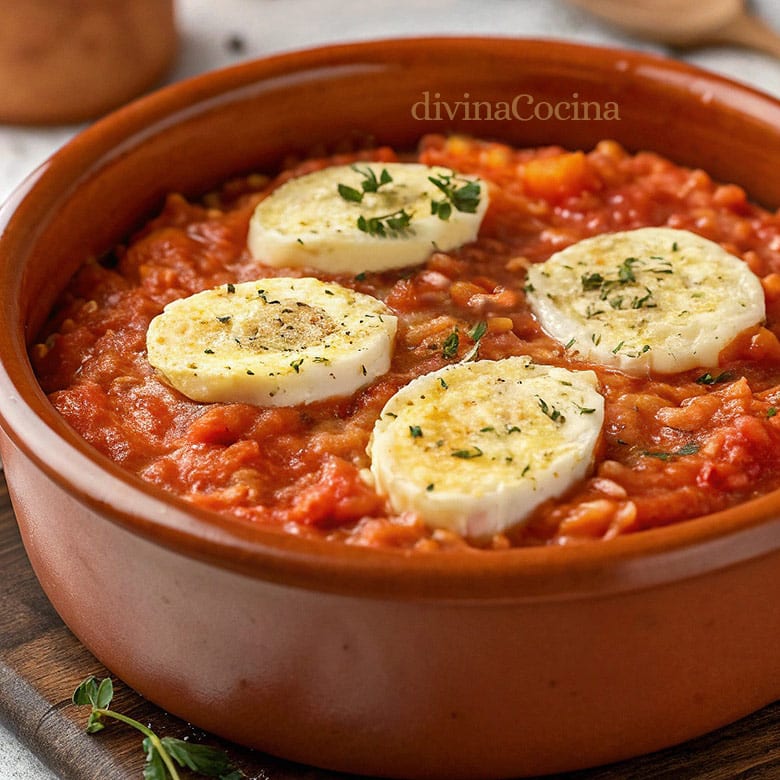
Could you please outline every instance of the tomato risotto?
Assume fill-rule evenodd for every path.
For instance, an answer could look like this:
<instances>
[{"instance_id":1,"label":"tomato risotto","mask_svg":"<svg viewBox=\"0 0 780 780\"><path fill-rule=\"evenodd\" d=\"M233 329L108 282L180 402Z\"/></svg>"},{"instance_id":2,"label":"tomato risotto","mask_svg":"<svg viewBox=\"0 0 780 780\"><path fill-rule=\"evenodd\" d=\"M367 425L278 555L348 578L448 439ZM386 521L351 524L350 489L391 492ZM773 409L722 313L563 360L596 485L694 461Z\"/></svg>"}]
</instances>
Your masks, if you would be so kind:
<instances>
[{"instance_id":1,"label":"tomato risotto","mask_svg":"<svg viewBox=\"0 0 780 780\"><path fill-rule=\"evenodd\" d=\"M32 352L34 368L54 407L88 443L138 477L203 509L230 515L241 521L352 544L430 550L469 546L485 549L584 542L615 537L716 512L780 487L780 216L750 203L741 187L714 182L704 171L686 169L649 152L631 155L609 140L587 153L556 148L522 149L459 137L424 137L417 155L401 157L389 148L289 163L278 177L255 175L228 183L196 203L172 193L159 214L108 257L86 262L70 282ZM395 511L372 477L369 442L386 402L416 378L475 357L491 361L521 356L545 366L594 371L604 403L603 424L589 472L563 493L542 501L523 521L481 539L467 539L450 529L432 527L414 511ZM745 329L719 351L718 364L672 373L628 372L594 361L544 331L531 309L528 269L585 238L661 225L708 238L742 260L762 284L767 319ZM391 365L349 395L278 406L229 401L197 402L175 389L149 361L146 338L149 324L169 303L223 285L228 292L244 282L275 277L315 277L381 301L397 320ZM444 195L431 209L442 219L478 204L471 178L477 176L490 200L476 239L446 252L437 244L421 263L396 269L335 274L300 266L269 265L246 248L250 219L257 205L288 180L331 166L357 164L366 186L340 188L342 199L356 201L385 184L380 172L400 159L454 172L436 185ZM582 279L583 290L596 288L607 310L651 308L653 290L631 299L612 295L606 277L590 275ZM367 225L386 246L401 240L412 216L400 210ZM614 284L633 278L635 258L627 257ZM454 450L459 461L477 460L481 449ZM539 398L544 413L555 422L556 407ZM409 424L409 437L422 437L422 428ZM458 180L463 203L451 198Z\"/></svg>"}]
</instances>

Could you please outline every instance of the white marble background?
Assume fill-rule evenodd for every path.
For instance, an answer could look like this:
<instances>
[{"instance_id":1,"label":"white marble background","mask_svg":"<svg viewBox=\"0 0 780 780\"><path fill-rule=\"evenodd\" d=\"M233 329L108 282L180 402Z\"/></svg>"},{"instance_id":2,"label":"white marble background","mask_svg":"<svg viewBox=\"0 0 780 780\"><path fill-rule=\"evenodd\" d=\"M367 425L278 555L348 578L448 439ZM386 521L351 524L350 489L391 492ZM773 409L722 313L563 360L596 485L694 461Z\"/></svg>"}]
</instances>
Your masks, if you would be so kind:
<instances>
[{"instance_id":1,"label":"white marble background","mask_svg":"<svg viewBox=\"0 0 780 780\"><path fill-rule=\"evenodd\" d=\"M181 34L181 53L169 80L175 81L238 61L314 45L384 37L441 34L487 34L554 38L670 53L663 48L622 35L558 0L178 0L178 21ZM22 179L79 130L79 126L40 128L0 126L0 201L4 200ZM689 62L748 83L780 98L780 61L761 54L730 48L713 47L682 55ZM56 777L0 725L0 780L49 780ZM755 0L752 8L780 32L780 4L775 0ZM242 52L232 50L228 41L238 35L245 42Z\"/></svg>"}]
</instances>

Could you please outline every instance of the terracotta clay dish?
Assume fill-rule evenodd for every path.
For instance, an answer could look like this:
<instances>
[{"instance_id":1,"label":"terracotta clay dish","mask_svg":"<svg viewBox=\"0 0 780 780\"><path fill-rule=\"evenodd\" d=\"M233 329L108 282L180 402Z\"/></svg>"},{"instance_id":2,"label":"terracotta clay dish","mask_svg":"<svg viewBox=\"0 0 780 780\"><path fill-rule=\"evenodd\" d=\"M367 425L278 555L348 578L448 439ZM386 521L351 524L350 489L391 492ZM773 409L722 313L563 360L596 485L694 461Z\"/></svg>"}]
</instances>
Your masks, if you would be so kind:
<instances>
[{"instance_id":1,"label":"terracotta clay dish","mask_svg":"<svg viewBox=\"0 0 780 780\"><path fill-rule=\"evenodd\" d=\"M656 506L655 522L586 542L570 534L495 534L490 543L444 544L445 534L422 532L410 544L370 543L370 537L316 526L327 510L283 524L255 522L171 491L121 465L110 446L91 445L66 421L67 409L45 366L52 332L73 330L51 313L74 302L84 262L128 265L150 219L173 235L191 209L221 209L228 200L255 197L279 171L304 171L308 160L390 162L391 153L449 165L456 154L481 169L525 171L525 191L564 222L571 216L569 190L548 189L550 167L570 183L631 158L648 176L686 169L685 186L709 188L718 207L742 220L733 248L762 279L770 313L731 356L734 367L759 359L740 381L760 385L751 401L771 439L777 407L764 387L776 364L771 306L777 297L770 254L775 252L780 185L768 172L780 166L780 103L718 76L649 55L545 41L461 38L372 42L288 54L213 73L170 87L116 112L79 135L25 182L0 212L0 423L0 450L25 547L46 594L71 630L114 673L161 707L211 732L295 761L341 771L391 777L498 778L558 772L602 764L669 746L724 725L777 699L779 692L780 498L775 477L759 477L735 455L728 476L736 498L668 523ZM459 326L461 354L481 338L483 354L528 333L517 318L488 308L485 333ZM703 434L691 426L671 450L638 452L658 473L698 452ZM690 397L725 393L726 373L686 373ZM425 280L447 285L447 252L437 252ZM515 113L455 106L473 98L486 106L536 106L539 110ZM707 235L706 203L680 226ZM548 232L549 247L562 248L581 235ZM502 224L492 193L485 231ZM608 456L620 445L608 432L601 444ZM645 213L624 227L660 224ZM650 292L624 308L651 308ZM579 116L582 99L601 111ZM548 351L560 364L564 349L552 346ZM511 267L525 274L528 257ZM218 279L232 295L233 280Z\"/></svg>"}]
</instances>

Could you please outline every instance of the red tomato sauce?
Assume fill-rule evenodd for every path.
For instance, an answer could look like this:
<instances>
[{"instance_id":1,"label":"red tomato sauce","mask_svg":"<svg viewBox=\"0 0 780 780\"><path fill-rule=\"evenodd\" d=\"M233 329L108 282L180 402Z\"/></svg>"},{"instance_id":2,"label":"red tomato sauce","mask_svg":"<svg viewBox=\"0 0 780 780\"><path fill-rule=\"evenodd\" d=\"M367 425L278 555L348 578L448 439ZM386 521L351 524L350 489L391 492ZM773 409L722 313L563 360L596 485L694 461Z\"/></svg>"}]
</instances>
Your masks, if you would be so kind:
<instances>
[{"instance_id":1,"label":"red tomato sauce","mask_svg":"<svg viewBox=\"0 0 780 780\"><path fill-rule=\"evenodd\" d=\"M451 252L434 252L424 264L399 271L342 276L262 266L246 249L247 223L255 205L284 180L321 167L357 160L393 161L399 157L388 148L291 163L276 179L257 175L229 183L197 204L171 194L160 214L102 262L88 261L70 282L32 354L35 370L55 409L95 448L133 473L199 507L230 515L245 523L280 526L294 534L319 536L352 544L434 550L475 544L450 532L429 529L415 515L396 516L363 477L369 465L366 448L373 424L390 396L414 377L460 359L474 344L469 335L479 321L488 323L479 348L483 360L528 354L537 362L597 371L606 401L605 426L592 475L562 498L544 503L527 522L478 544L482 548L582 543L676 522L720 510L780 487L780 217L750 203L739 186L714 183L704 171L682 168L650 152L631 155L607 140L586 154L553 147L527 150L458 137L424 137L415 160L478 175L491 184L490 206L476 242ZM529 309L523 291L527 267L578 240L601 233L661 225L696 232L741 257L762 280L767 302L767 323L743 334L723 351L718 370L638 378L570 359L563 346L544 335ZM191 401L163 382L145 358L147 324L168 302L218 285L276 275L316 275L383 299L400 317L391 371L352 396L293 408L260 408L242 404L204 404ZM457 355L446 357L441 347L454 330L460 335Z\"/></svg>"}]
</instances>

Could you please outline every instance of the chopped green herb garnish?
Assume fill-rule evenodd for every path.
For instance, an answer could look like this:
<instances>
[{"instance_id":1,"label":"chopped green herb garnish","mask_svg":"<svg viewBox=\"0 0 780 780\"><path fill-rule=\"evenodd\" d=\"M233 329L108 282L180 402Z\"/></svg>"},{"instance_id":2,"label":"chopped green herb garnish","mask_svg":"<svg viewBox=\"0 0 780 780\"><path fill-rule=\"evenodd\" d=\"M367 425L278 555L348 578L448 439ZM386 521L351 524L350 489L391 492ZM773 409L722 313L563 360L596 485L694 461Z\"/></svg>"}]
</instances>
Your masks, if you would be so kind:
<instances>
[{"instance_id":1,"label":"chopped green herb garnish","mask_svg":"<svg viewBox=\"0 0 780 780\"><path fill-rule=\"evenodd\" d=\"M645 287L646 295L642 296L643 297L636 296L632 299L631 308L633 309L648 308L656 308L657 304L652 301L653 293L649 288Z\"/></svg>"},{"instance_id":2,"label":"chopped green herb garnish","mask_svg":"<svg viewBox=\"0 0 780 780\"><path fill-rule=\"evenodd\" d=\"M458 177L454 173L449 175L442 174L437 177L428 177L430 182L444 194L445 199L440 201L431 200L431 213L445 221L449 219L453 207L458 211L466 213L476 213L480 202L481 188L479 183L475 181Z\"/></svg>"},{"instance_id":3,"label":"chopped green herb garnish","mask_svg":"<svg viewBox=\"0 0 780 780\"><path fill-rule=\"evenodd\" d=\"M697 378L695 382L702 385L711 385L731 380L733 378L733 374L728 371L724 371L715 376L714 376L709 372L707 372Z\"/></svg>"},{"instance_id":4,"label":"chopped green herb garnish","mask_svg":"<svg viewBox=\"0 0 780 780\"><path fill-rule=\"evenodd\" d=\"M463 357L460 362L464 363L469 361L478 354L480 341L487 331L487 323L484 321L479 321L470 332L469 335L474 341L473 345Z\"/></svg>"},{"instance_id":5,"label":"chopped green herb garnish","mask_svg":"<svg viewBox=\"0 0 780 780\"><path fill-rule=\"evenodd\" d=\"M774 417L778 412L778 410L776 407L772 406L767 409L766 416L768 418Z\"/></svg>"},{"instance_id":6,"label":"chopped green herb garnish","mask_svg":"<svg viewBox=\"0 0 780 780\"><path fill-rule=\"evenodd\" d=\"M484 335L487 331L487 324L484 320L477 323L477 324L469 334L473 341L479 341Z\"/></svg>"},{"instance_id":7,"label":"chopped green herb garnish","mask_svg":"<svg viewBox=\"0 0 780 780\"><path fill-rule=\"evenodd\" d=\"M410 223L413 216L404 209L401 209L384 215L367 218L361 214L357 220L357 226L359 230L368 234L384 238L389 237L395 238L404 234L410 230Z\"/></svg>"},{"instance_id":8,"label":"chopped green herb garnish","mask_svg":"<svg viewBox=\"0 0 780 780\"><path fill-rule=\"evenodd\" d=\"M409 428L410 434L412 438L419 438L423 436L423 433L420 426L416 425L410 425Z\"/></svg>"},{"instance_id":9,"label":"chopped green herb garnish","mask_svg":"<svg viewBox=\"0 0 780 780\"><path fill-rule=\"evenodd\" d=\"M633 268L634 265L639 262L638 258L630 257L624 260L622 264L618 268L618 280L622 283L636 282L636 280Z\"/></svg>"},{"instance_id":10,"label":"chopped green herb garnish","mask_svg":"<svg viewBox=\"0 0 780 780\"><path fill-rule=\"evenodd\" d=\"M596 307L593 303L589 303L586 310L586 319L591 319L596 317L604 313L604 309L600 309Z\"/></svg>"},{"instance_id":11,"label":"chopped green herb garnish","mask_svg":"<svg viewBox=\"0 0 780 780\"><path fill-rule=\"evenodd\" d=\"M443 357L448 359L454 357L457 353L459 345L459 336L457 330L455 330L448 336L443 345L442 352Z\"/></svg>"},{"instance_id":12,"label":"chopped green herb garnish","mask_svg":"<svg viewBox=\"0 0 780 780\"><path fill-rule=\"evenodd\" d=\"M227 291L228 294L232 294L235 293L235 285L232 283L227 283L226 287Z\"/></svg>"},{"instance_id":13,"label":"chopped green herb garnish","mask_svg":"<svg viewBox=\"0 0 780 780\"><path fill-rule=\"evenodd\" d=\"M366 166L365 170L361 170L357 165L352 165L352 169L363 177L363 181L360 184L361 190L352 187L341 183L337 184L337 189L340 196L346 201L358 203L362 202L363 198L366 193L372 193L376 192L383 186L392 182L393 180L386 168L383 168L378 179L372 168Z\"/></svg>"},{"instance_id":14,"label":"chopped green herb garnish","mask_svg":"<svg viewBox=\"0 0 780 780\"><path fill-rule=\"evenodd\" d=\"M603 276L599 273L595 272L590 274L583 274L581 278L582 286L584 291L600 289L605 280Z\"/></svg>"},{"instance_id":15,"label":"chopped green herb garnish","mask_svg":"<svg viewBox=\"0 0 780 780\"><path fill-rule=\"evenodd\" d=\"M550 407L544 399L538 397L539 406L543 413L547 416L554 422L561 424L565 422L565 416L558 410L554 407Z\"/></svg>"},{"instance_id":16,"label":"chopped green herb garnish","mask_svg":"<svg viewBox=\"0 0 780 780\"><path fill-rule=\"evenodd\" d=\"M677 456L685 456L695 454L699 451L700 447L696 442L691 442L672 452L656 451L642 451L642 456L651 457L664 461L668 461Z\"/></svg>"},{"instance_id":17,"label":"chopped green herb garnish","mask_svg":"<svg viewBox=\"0 0 780 780\"><path fill-rule=\"evenodd\" d=\"M363 197L363 193L356 189L340 182L337 187L339 195L346 201L359 203L362 202Z\"/></svg>"},{"instance_id":18,"label":"chopped green herb garnish","mask_svg":"<svg viewBox=\"0 0 780 780\"><path fill-rule=\"evenodd\" d=\"M479 457L483 455L482 450L476 446L471 447L473 448L467 449L455 450L451 452L451 456L463 459L471 459Z\"/></svg>"},{"instance_id":19,"label":"chopped green herb garnish","mask_svg":"<svg viewBox=\"0 0 780 780\"><path fill-rule=\"evenodd\" d=\"M650 457L658 459L663 461L667 461L672 458L672 454L668 452L658 451L642 451L642 455L646 457Z\"/></svg>"},{"instance_id":20,"label":"chopped green herb garnish","mask_svg":"<svg viewBox=\"0 0 780 780\"><path fill-rule=\"evenodd\" d=\"M304 361L304 358L300 358L298 359L293 361L289 364L294 370L296 374L300 372L300 367Z\"/></svg>"}]
</instances>

